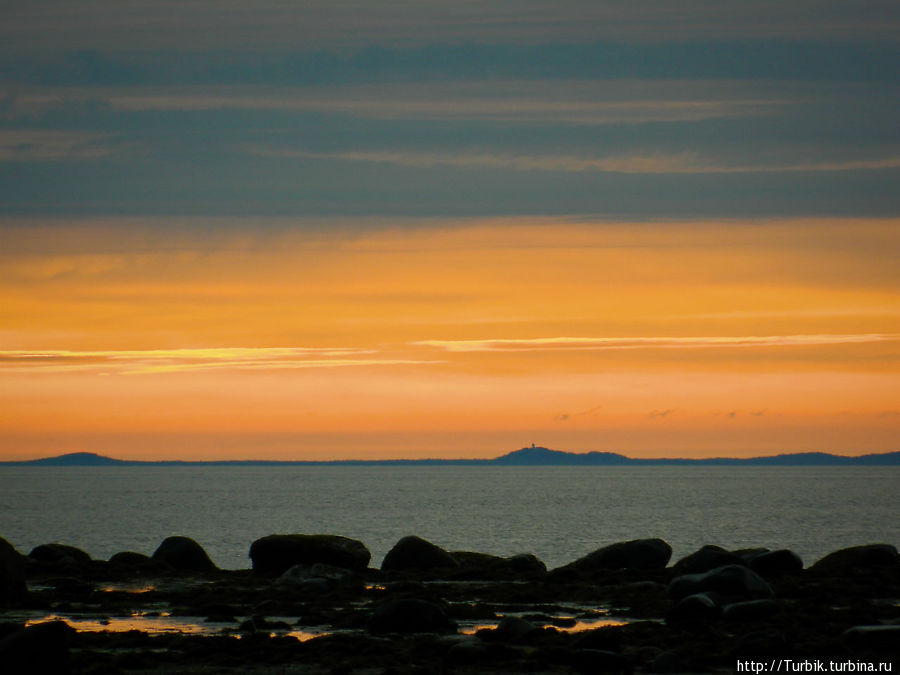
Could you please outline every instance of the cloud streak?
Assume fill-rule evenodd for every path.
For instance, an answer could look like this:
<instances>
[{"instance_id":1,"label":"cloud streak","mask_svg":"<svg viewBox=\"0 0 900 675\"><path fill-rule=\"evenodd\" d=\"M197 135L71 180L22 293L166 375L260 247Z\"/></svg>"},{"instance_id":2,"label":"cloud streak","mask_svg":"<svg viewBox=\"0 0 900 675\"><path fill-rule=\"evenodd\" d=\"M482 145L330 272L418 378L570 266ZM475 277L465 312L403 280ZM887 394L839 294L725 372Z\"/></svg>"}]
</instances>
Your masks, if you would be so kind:
<instances>
[{"instance_id":1,"label":"cloud streak","mask_svg":"<svg viewBox=\"0 0 900 675\"><path fill-rule=\"evenodd\" d=\"M869 333L865 334L829 334L758 336L655 337L576 337L512 338L472 340L429 340L413 342L417 345L438 348L450 352L491 352L617 350L638 349L685 349L814 346L826 346L894 341L900 339L898 334Z\"/></svg>"},{"instance_id":2,"label":"cloud streak","mask_svg":"<svg viewBox=\"0 0 900 675\"><path fill-rule=\"evenodd\" d=\"M248 148L251 153L270 157L320 159L357 162L384 163L407 167L429 168L434 167L480 168L525 171L582 172L598 172L632 174L729 174L785 172L826 172L891 169L900 168L900 157L757 165L729 165L704 159L694 152L668 154L616 156L594 158L565 155L515 155L484 153L449 153L406 151L377 151L320 153L297 150L257 147Z\"/></svg>"},{"instance_id":3,"label":"cloud streak","mask_svg":"<svg viewBox=\"0 0 900 675\"><path fill-rule=\"evenodd\" d=\"M31 351L21 350L0 350L0 370L56 373L94 371L103 373L127 375L225 370L274 370L419 364L433 361L376 358L374 350L347 348L211 348L207 349L131 350L98 350L90 351L56 350Z\"/></svg>"}]
</instances>

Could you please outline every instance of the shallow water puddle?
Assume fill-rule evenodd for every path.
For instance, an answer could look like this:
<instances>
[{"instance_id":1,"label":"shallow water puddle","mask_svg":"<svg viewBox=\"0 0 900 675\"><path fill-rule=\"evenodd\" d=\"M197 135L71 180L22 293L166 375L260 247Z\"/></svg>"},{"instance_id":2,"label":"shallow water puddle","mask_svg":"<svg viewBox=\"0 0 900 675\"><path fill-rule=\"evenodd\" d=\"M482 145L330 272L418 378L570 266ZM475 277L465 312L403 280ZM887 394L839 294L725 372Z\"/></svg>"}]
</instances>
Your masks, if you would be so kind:
<instances>
[{"instance_id":1,"label":"shallow water puddle","mask_svg":"<svg viewBox=\"0 0 900 675\"><path fill-rule=\"evenodd\" d=\"M129 616L103 617L89 616L68 616L52 614L26 620L25 625L29 626L49 621L62 620L79 632L126 632L135 630L150 634L174 633L179 634L218 634L235 626L231 623L207 622L201 617L173 617L165 613L155 614L146 614L136 613Z\"/></svg>"},{"instance_id":2,"label":"shallow water puddle","mask_svg":"<svg viewBox=\"0 0 900 675\"><path fill-rule=\"evenodd\" d=\"M78 632L109 632L122 633L135 630L151 635L168 634L199 635L230 635L238 639L242 637L239 628L240 623L249 617L240 617L234 622L220 622L206 621L203 617L183 616L174 617L164 612L149 614L136 613L129 616L106 617L33 613L9 618L23 619L26 627L46 622L60 620L65 622ZM270 637L283 636L292 637L300 641L305 641L332 633L324 628L307 627L302 629L269 630ZM270 620L290 621L287 617L270 617Z\"/></svg>"},{"instance_id":3,"label":"shallow water puddle","mask_svg":"<svg viewBox=\"0 0 900 675\"><path fill-rule=\"evenodd\" d=\"M539 628L553 627L559 632L570 633L575 633L587 631L609 626L620 626L627 625L628 621L622 619L605 617L575 619L571 617L554 617L554 619L565 621L565 625L558 625L554 623L532 622ZM483 622L462 627L459 632L466 635L474 635L478 630L487 629L496 629L503 617L499 621L489 622ZM521 616L521 614L509 614L508 616ZM573 623L566 621L570 619Z\"/></svg>"}]
</instances>

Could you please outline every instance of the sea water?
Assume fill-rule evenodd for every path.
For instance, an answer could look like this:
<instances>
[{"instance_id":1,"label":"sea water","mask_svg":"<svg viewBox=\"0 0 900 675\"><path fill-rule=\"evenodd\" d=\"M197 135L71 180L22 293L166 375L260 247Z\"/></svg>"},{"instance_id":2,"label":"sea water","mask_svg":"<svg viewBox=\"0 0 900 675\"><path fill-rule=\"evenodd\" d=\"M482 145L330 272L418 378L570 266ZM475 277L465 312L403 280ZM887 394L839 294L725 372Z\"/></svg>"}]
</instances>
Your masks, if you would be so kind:
<instances>
[{"instance_id":1,"label":"sea water","mask_svg":"<svg viewBox=\"0 0 900 675\"><path fill-rule=\"evenodd\" d=\"M41 543L58 542L79 547L98 560L128 549L150 555L167 535L184 535L196 539L222 569L249 568L248 548L253 540L272 533L333 533L361 540L372 551L374 567L400 538L413 533L450 550L473 550L502 556L531 551L553 568L613 542L657 536L672 544L675 559L710 543L733 549L750 547L791 548L809 564L837 548L873 542L900 544L900 467L494 467L472 466L344 466L20 467L0 466L0 534L24 554Z\"/></svg>"}]
</instances>

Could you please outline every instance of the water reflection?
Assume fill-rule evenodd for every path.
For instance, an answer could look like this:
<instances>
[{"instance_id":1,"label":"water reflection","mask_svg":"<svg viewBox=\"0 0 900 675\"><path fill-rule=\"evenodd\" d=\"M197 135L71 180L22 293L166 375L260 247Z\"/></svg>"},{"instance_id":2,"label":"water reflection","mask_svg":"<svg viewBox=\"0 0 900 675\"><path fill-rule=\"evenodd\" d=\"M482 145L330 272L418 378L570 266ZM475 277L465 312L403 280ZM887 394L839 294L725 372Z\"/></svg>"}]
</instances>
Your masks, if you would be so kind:
<instances>
[{"instance_id":1,"label":"water reflection","mask_svg":"<svg viewBox=\"0 0 900 675\"><path fill-rule=\"evenodd\" d=\"M538 628L551 627L560 632L569 633L577 633L610 626L622 626L627 625L628 621L616 618L581 619L577 620L571 617L555 617L550 623L534 622ZM482 629L496 629L503 617L501 616L497 621L480 623L462 628L459 633L472 636ZM560 626L552 621L559 621ZM508 616L521 616L511 614Z\"/></svg>"}]
</instances>

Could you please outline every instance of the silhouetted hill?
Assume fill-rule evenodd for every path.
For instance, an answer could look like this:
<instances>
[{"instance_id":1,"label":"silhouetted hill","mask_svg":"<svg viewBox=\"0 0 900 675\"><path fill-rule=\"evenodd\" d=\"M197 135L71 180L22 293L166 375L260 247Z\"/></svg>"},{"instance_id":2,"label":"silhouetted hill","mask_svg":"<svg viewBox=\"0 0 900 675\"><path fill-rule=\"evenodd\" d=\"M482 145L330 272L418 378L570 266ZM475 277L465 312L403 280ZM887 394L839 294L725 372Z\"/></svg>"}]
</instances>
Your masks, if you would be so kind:
<instances>
[{"instance_id":1,"label":"silhouetted hill","mask_svg":"<svg viewBox=\"0 0 900 675\"><path fill-rule=\"evenodd\" d=\"M44 466L105 466L124 465L131 464L129 462L108 457L88 452L76 452L53 457L20 462L15 462L18 464Z\"/></svg>"},{"instance_id":2,"label":"silhouetted hill","mask_svg":"<svg viewBox=\"0 0 900 675\"><path fill-rule=\"evenodd\" d=\"M696 459L682 458L631 458L617 453L602 452L574 453L533 446L513 451L492 459L349 460L319 461L235 460L211 461L184 461L176 460L154 461L120 460L88 452L79 452L35 460L0 462L0 465L68 467L141 466L278 466L283 465L394 466L414 465L421 466L674 466L871 466L900 465L900 452L870 454L854 457L817 452L785 454L747 458L731 458L725 457Z\"/></svg>"},{"instance_id":3,"label":"silhouetted hill","mask_svg":"<svg viewBox=\"0 0 900 675\"><path fill-rule=\"evenodd\" d=\"M493 464L508 465L619 465L631 462L630 458L620 454L608 452L572 453L533 446L520 449L501 456L489 461Z\"/></svg>"}]
</instances>

